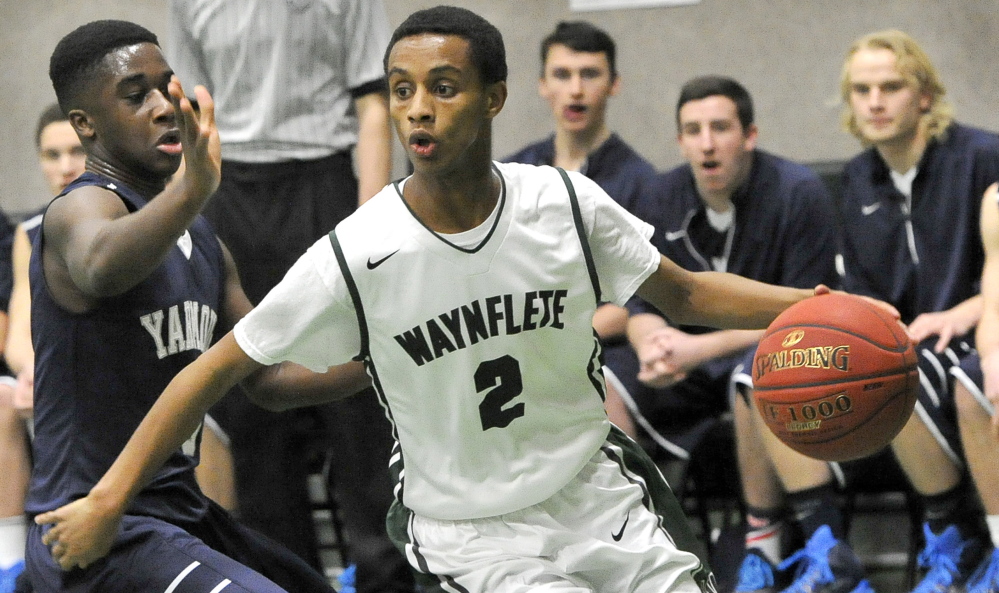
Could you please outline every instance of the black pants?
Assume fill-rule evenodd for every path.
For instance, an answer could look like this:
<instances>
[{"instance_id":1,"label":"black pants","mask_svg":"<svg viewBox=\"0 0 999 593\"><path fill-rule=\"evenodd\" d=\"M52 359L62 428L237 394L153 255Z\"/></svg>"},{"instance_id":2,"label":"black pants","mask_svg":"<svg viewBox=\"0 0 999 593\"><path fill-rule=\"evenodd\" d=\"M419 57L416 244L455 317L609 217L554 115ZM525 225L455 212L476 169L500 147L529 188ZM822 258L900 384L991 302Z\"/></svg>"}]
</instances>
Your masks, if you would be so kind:
<instances>
[{"instance_id":1,"label":"black pants","mask_svg":"<svg viewBox=\"0 0 999 593\"><path fill-rule=\"evenodd\" d=\"M285 544L314 567L321 568L305 481L318 452L332 454L331 474L337 490L329 494L337 500L350 544L348 554L358 565L358 591L412 591L412 580L404 559L387 540L384 522L392 496L387 467L391 439L389 423L372 394L359 395L337 404L275 413L254 406L241 394L232 393L211 412L231 437L240 517L243 522ZM205 209L205 214L234 257L244 290L256 305L308 248L356 209L357 185L349 153L340 153L324 159L271 164L223 163L221 184ZM391 555L367 552L384 547ZM369 582L382 583L375 589Z\"/></svg>"}]
</instances>

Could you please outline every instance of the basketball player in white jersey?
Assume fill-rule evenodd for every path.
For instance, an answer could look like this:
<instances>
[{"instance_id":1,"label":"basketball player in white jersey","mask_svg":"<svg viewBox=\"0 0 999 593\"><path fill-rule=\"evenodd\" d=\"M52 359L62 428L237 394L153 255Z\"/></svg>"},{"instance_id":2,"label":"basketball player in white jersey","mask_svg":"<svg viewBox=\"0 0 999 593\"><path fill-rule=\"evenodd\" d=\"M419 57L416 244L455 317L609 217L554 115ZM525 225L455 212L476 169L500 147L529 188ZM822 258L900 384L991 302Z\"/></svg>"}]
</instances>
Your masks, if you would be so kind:
<instances>
[{"instance_id":1,"label":"basketball player in white jersey","mask_svg":"<svg viewBox=\"0 0 999 593\"><path fill-rule=\"evenodd\" d=\"M94 562L106 553L128 501L193 428L206 409L240 379L284 359L320 372L349 359L362 360L393 423L398 446L393 461L399 480L397 500L389 516L390 531L428 591L500 593L526 591L643 593L715 591L710 571L691 551L696 544L680 508L658 471L636 445L609 424L602 406L604 386L591 319L599 301L622 303L636 292L678 322L730 328L763 328L786 307L827 288L793 289L763 284L726 273L689 273L660 255L648 241L652 228L628 213L586 177L549 167L495 163L491 157L491 124L507 98L503 38L491 24L463 8L439 7L413 13L394 33L385 58L393 123L414 167L413 175L384 189L306 253L283 280L231 333L180 373L163 394L110 470L85 498L38 517L37 522L52 525L44 539L65 570ZM295 400L259 401L276 409L308 403L309 393Z\"/></svg>"}]
</instances>

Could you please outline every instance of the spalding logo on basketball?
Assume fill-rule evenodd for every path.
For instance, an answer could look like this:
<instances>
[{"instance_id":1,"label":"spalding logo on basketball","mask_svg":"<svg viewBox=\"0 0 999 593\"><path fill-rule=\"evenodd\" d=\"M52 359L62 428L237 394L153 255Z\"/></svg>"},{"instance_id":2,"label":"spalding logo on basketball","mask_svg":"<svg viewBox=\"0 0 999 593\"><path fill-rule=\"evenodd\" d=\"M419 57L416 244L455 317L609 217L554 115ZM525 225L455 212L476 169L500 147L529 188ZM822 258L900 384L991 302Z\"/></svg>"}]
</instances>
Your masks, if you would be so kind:
<instances>
[{"instance_id":1,"label":"spalding logo on basketball","mask_svg":"<svg viewBox=\"0 0 999 593\"><path fill-rule=\"evenodd\" d=\"M900 324L881 308L857 296L842 294L828 294L808 298L790 307L773 321L758 347L752 372L756 406L770 430L788 446L808 456L829 461L844 461L870 455L885 447L898 433L911 415L916 399L919 380L914 345Z\"/></svg>"}]
</instances>

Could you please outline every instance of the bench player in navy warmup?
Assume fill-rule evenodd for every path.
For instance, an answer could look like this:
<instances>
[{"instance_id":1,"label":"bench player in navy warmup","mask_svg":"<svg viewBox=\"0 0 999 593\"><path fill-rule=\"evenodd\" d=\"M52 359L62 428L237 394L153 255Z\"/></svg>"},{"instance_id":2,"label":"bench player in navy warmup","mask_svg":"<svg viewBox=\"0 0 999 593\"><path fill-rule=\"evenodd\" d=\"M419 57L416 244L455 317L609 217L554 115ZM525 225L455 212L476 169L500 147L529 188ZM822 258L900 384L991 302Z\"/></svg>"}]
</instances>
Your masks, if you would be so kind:
<instances>
[{"instance_id":1,"label":"bench player in navy warmup","mask_svg":"<svg viewBox=\"0 0 999 593\"><path fill-rule=\"evenodd\" d=\"M681 321L726 327L762 328L790 304L827 289L780 288L721 272L688 273L658 253L648 240L652 228L629 214L586 177L548 167L492 162L491 128L507 97L503 38L491 24L463 8L439 7L413 13L394 33L386 58L392 120L414 168L413 176L385 188L306 253L251 314L173 379L112 467L86 497L35 519L50 528L45 537L57 562L66 569L99 561L120 531L121 513L195 428L205 410L240 379L284 358L320 371L351 358L362 359L393 421L403 471L388 529L430 591L501 592L534 590L639 592L714 591L711 574L690 550L696 543L680 507L641 448L610 425L602 406L603 383L592 317L599 301L622 303L635 292Z\"/></svg>"},{"instance_id":2,"label":"bench player in navy warmup","mask_svg":"<svg viewBox=\"0 0 999 593\"><path fill-rule=\"evenodd\" d=\"M84 496L108 468L166 384L249 309L230 256L198 213L219 181L219 146L211 97L202 86L195 89L201 112L197 115L163 57L154 35L138 25L121 21L96 21L76 29L61 40L51 57L50 74L60 104L81 139L87 154L86 172L49 205L33 247L30 264L33 338L36 359L34 467L26 509L32 517ZM183 438L125 507L118 508L108 558L65 572L57 562L64 550L39 524L29 529L26 569L36 591L250 591L331 591L324 577L279 545L242 526L200 492L194 477L202 420L199 415ZM271 369L296 381L306 398L313 383L334 381L287 365ZM279 385L272 371L243 381L253 397ZM184 156L187 166L177 181L166 185ZM355 373L351 391L367 383L363 373Z\"/></svg>"}]
</instances>

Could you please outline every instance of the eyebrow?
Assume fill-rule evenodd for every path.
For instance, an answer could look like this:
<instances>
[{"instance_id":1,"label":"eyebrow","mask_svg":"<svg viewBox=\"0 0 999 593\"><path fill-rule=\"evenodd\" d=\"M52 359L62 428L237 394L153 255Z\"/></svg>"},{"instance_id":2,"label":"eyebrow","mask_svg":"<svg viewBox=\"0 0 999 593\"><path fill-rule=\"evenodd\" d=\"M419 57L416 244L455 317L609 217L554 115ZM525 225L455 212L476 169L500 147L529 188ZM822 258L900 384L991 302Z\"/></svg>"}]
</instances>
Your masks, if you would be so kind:
<instances>
[{"instance_id":1,"label":"eyebrow","mask_svg":"<svg viewBox=\"0 0 999 593\"><path fill-rule=\"evenodd\" d=\"M461 74L461 69L450 65L442 65L430 69L428 74L438 75L446 73L452 73ZM390 76L394 74L398 74L403 75L408 74L408 71L402 68L397 67L389 68L388 75Z\"/></svg>"},{"instance_id":2,"label":"eyebrow","mask_svg":"<svg viewBox=\"0 0 999 593\"><path fill-rule=\"evenodd\" d=\"M145 72L141 72L127 76L120 80L116 85L117 88L121 88L130 84L144 82L148 78ZM172 70L168 70L165 75L168 80L174 73Z\"/></svg>"}]
</instances>

